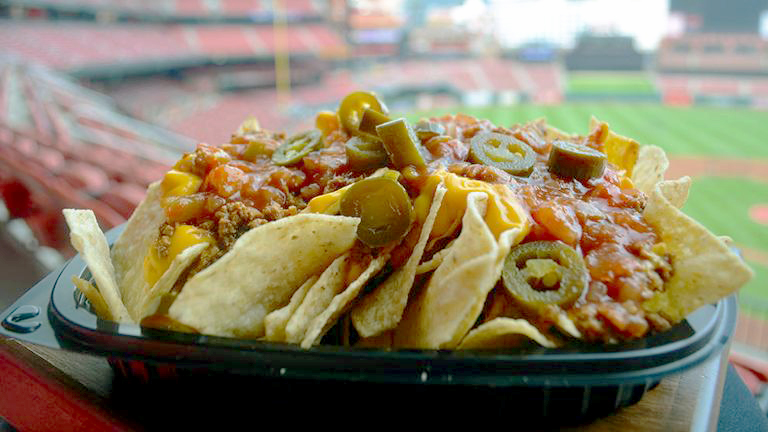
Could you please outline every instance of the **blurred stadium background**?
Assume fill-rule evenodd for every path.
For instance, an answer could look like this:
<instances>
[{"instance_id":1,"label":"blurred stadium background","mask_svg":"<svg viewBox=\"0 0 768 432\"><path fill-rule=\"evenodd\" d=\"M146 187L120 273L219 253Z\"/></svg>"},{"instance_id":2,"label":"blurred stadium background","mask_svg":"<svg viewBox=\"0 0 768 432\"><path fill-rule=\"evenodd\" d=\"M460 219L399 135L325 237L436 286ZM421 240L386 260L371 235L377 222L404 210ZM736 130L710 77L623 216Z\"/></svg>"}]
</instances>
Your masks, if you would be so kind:
<instances>
[{"instance_id":1,"label":"blurred stadium background","mask_svg":"<svg viewBox=\"0 0 768 432\"><path fill-rule=\"evenodd\" d=\"M768 167L768 0L741 0L738 5L714 0L397 0L0 0L0 266L4 274L0 291L0 309L72 254L60 210L66 207L93 208L105 230L122 223L142 197L145 189L181 154L199 142L222 143L247 116L256 116L265 128L294 132L308 125L317 109L334 108L342 96L355 88L379 91L394 111L421 113L413 116L462 111L507 125L543 116L564 131L586 133L591 114L610 123L618 132L666 149L672 160L669 176L690 175L696 179L686 211L717 233L732 237L757 276L740 294L741 312L732 359L765 410L768 404Z\"/></svg>"}]
</instances>

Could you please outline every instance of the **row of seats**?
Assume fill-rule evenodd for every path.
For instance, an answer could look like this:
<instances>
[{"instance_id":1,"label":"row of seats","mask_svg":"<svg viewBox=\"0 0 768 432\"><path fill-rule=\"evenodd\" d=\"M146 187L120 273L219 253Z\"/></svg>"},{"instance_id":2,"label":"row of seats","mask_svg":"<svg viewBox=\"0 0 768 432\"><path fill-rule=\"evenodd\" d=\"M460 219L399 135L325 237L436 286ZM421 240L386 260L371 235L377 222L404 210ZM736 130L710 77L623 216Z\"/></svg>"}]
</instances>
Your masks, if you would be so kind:
<instances>
[{"instance_id":1,"label":"row of seats","mask_svg":"<svg viewBox=\"0 0 768 432\"><path fill-rule=\"evenodd\" d=\"M34 7L70 11L79 9L89 11L105 11L146 14L162 14L170 16L193 17L230 16L271 15L275 9L276 2L269 0L218 0L214 1L204 0L46 0L35 2ZM316 0L281 0L280 5L284 13L298 17L307 17L320 15L323 3ZM21 1L12 1L10 3L18 3L23 6L33 7Z\"/></svg>"},{"instance_id":2,"label":"row of seats","mask_svg":"<svg viewBox=\"0 0 768 432\"><path fill-rule=\"evenodd\" d=\"M742 33L693 33L674 37L668 37L662 40L658 50L656 62L659 69L663 71L684 71L705 73L710 72L732 72L764 74L768 71L768 64L764 61L768 53L768 41L761 38L759 34Z\"/></svg>"},{"instance_id":3,"label":"row of seats","mask_svg":"<svg viewBox=\"0 0 768 432\"><path fill-rule=\"evenodd\" d=\"M23 218L35 234L39 243L58 250L65 254L71 253L66 229L61 213L62 208L89 208L93 210L103 229L108 229L125 221L142 198L148 185L160 178L167 169L180 154L193 148L191 140L126 117L91 91L43 70L12 61L7 58L0 58L0 99L6 102L0 112L0 197L12 218Z\"/></svg>"},{"instance_id":4,"label":"row of seats","mask_svg":"<svg viewBox=\"0 0 768 432\"><path fill-rule=\"evenodd\" d=\"M271 56L279 50L287 50L294 54L313 54L324 58L344 56L346 49L343 40L333 29L321 24L316 24L288 27L284 33L286 37L276 36L272 26L228 26L224 25L208 26L176 25L106 25L75 23L54 23L4 22L0 27L0 50L50 67L67 70L90 66L137 62L181 60L203 57L251 56Z\"/></svg>"},{"instance_id":5,"label":"row of seats","mask_svg":"<svg viewBox=\"0 0 768 432\"><path fill-rule=\"evenodd\" d=\"M659 74L656 82L665 104L676 105L690 105L695 103L697 97L708 97L738 99L743 99L752 103L760 103L760 101L768 101L768 78L760 76L734 78L727 76L685 74Z\"/></svg>"}]
</instances>

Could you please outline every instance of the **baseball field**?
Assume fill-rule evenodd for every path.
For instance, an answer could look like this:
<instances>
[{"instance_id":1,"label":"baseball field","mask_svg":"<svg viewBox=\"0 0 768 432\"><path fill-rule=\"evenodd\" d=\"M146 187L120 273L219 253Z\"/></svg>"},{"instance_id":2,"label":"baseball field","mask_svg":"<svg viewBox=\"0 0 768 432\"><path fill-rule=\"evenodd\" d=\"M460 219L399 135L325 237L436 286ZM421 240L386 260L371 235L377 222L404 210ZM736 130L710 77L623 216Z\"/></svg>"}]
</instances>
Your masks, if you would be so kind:
<instances>
[{"instance_id":1,"label":"baseball field","mask_svg":"<svg viewBox=\"0 0 768 432\"><path fill-rule=\"evenodd\" d=\"M492 107L456 109L429 112L421 115L435 115L449 112L462 112L490 120L499 125L510 125L544 117L554 126L567 132L583 134L587 133L590 116L595 115L598 119L608 122L615 132L634 138L642 144L653 144L662 147L668 154L671 164L666 178L675 178L688 174L694 180L689 199L683 210L718 235L729 235L755 273L755 278L741 290L740 302L744 311L768 316L768 112L733 108L703 107L672 107L655 104L567 103L553 106L520 105L508 107Z\"/></svg>"}]
</instances>

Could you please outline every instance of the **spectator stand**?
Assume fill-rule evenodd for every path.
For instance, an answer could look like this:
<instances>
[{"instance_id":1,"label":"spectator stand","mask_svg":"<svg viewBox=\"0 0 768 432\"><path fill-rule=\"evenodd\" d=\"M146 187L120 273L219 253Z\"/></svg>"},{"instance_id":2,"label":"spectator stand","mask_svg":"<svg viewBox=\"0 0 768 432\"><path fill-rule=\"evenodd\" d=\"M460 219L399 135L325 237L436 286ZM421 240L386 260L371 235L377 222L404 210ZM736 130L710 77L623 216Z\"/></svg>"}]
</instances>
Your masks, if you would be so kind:
<instances>
[{"instance_id":1,"label":"spectator stand","mask_svg":"<svg viewBox=\"0 0 768 432\"><path fill-rule=\"evenodd\" d=\"M32 18L53 19L70 19L121 22L188 23L192 24L214 22L271 24L274 14L274 2L259 0L220 0L214 1L196 0L15 0L4 0L5 5L10 9L10 15ZM281 0L280 4L288 22L311 22L323 20L324 2L315 0Z\"/></svg>"},{"instance_id":2,"label":"spectator stand","mask_svg":"<svg viewBox=\"0 0 768 432\"><path fill-rule=\"evenodd\" d=\"M676 105L689 105L693 104L763 108L768 107L768 42L756 33L722 33L700 32L665 38L661 42L657 51L656 62L664 103Z\"/></svg>"},{"instance_id":3,"label":"spectator stand","mask_svg":"<svg viewBox=\"0 0 768 432\"><path fill-rule=\"evenodd\" d=\"M143 197L147 186L161 177L164 171L184 152L194 148L192 140L131 118L117 111L110 101L50 71L6 57L0 58L0 106L4 107L0 115L0 196L9 219L23 221L34 235L35 243L65 256L72 254L61 212L63 208L92 208L102 227L108 229L123 222Z\"/></svg>"}]
</instances>

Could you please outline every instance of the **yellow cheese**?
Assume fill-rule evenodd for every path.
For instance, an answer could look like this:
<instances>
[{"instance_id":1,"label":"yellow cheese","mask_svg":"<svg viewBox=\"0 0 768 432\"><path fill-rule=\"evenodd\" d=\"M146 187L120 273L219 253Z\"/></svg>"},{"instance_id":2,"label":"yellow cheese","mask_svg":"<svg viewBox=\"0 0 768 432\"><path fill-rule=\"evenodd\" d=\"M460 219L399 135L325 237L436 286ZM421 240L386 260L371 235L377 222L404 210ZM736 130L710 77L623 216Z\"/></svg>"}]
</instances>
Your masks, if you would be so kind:
<instances>
[{"instance_id":1,"label":"yellow cheese","mask_svg":"<svg viewBox=\"0 0 768 432\"><path fill-rule=\"evenodd\" d=\"M598 120L593 116L590 120L590 131L600 127L604 129L597 142L602 145L602 150L609 161L621 169L625 170L626 177L631 177L639 152L639 144L634 140L618 134L611 130L606 123Z\"/></svg>"},{"instance_id":2,"label":"yellow cheese","mask_svg":"<svg viewBox=\"0 0 768 432\"><path fill-rule=\"evenodd\" d=\"M170 241L167 256L161 257L155 245L151 245L144 261L144 276L150 286L154 285L170 266L174 258L188 247L205 242L210 243L214 242L212 236L206 231L191 225L179 225L175 229Z\"/></svg>"},{"instance_id":3,"label":"yellow cheese","mask_svg":"<svg viewBox=\"0 0 768 432\"><path fill-rule=\"evenodd\" d=\"M163 197L187 195L192 194L197 192L202 182L201 178L193 174L172 169L166 173L161 183L161 187L163 192Z\"/></svg>"},{"instance_id":4,"label":"yellow cheese","mask_svg":"<svg viewBox=\"0 0 768 432\"><path fill-rule=\"evenodd\" d=\"M339 212L341 199L344 194L352 185L348 185L333 192L321 195L311 199L307 206L302 212L310 213L335 214ZM386 176L391 178L397 180L400 174L398 171L382 168L373 173L370 177Z\"/></svg>"},{"instance_id":5,"label":"yellow cheese","mask_svg":"<svg viewBox=\"0 0 768 432\"><path fill-rule=\"evenodd\" d=\"M530 230L529 216L506 185L490 184L482 181L465 178L445 171L439 170L428 176L420 194L414 200L414 210L418 221L423 224L426 219L435 189L442 182L447 190L437 215L430 238L442 238L452 235L461 222L466 209L467 196L471 192L484 192L489 198L485 221L490 229L497 238L502 232L514 228L521 228L520 236L515 241L519 242ZM332 214L338 213L341 198L350 185L333 192L315 197L308 204L304 212ZM382 175L397 178L399 172L387 169L378 171L371 177Z\"/></svg>"},{"instance_id":6,"label":"yellow cheese","mask_svg":"<svg viewBox=\"0 0 768 432\"><path fill-rule=\"evenodd\" d=\"M481 181L466 178L440 170L430 175L419 197L413 202L419 222L425 221L430 200L436 186L442 181L447 190L435 220L431 236L433 238L440 238L452 235L460 223L466 209L467 195L472 192L483 192L489 197L485 220L489 228L497 238L504 231L515 228L522 228L516 241L520 241L530 230L529 218L527 213L506 185L492 184Z\"/></svg>"},{"instance_id":7,"label":"yellow cheese","mask_svg":"<svg viewBox=\"0 0 768 432\"><path fill-rule=\"evenodd\" d=\"M344 193L352 185L348 185L333 192L318 196L310 200L304 212L330 214L335 214L339 212L340 200Z\"/></svg>"}]
</instances>

